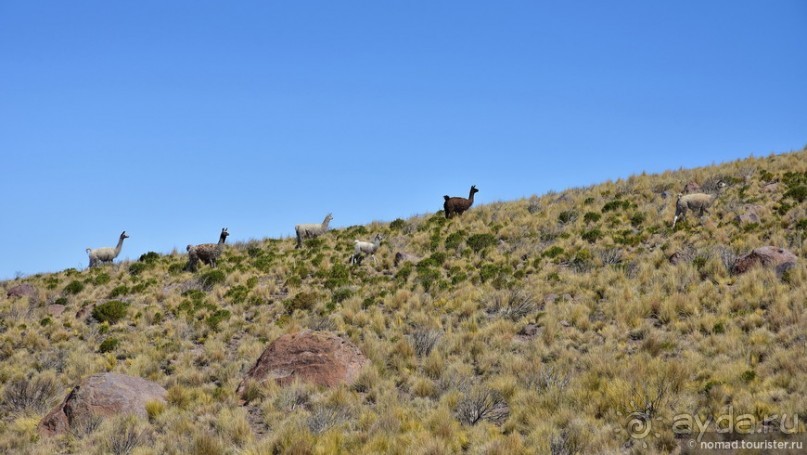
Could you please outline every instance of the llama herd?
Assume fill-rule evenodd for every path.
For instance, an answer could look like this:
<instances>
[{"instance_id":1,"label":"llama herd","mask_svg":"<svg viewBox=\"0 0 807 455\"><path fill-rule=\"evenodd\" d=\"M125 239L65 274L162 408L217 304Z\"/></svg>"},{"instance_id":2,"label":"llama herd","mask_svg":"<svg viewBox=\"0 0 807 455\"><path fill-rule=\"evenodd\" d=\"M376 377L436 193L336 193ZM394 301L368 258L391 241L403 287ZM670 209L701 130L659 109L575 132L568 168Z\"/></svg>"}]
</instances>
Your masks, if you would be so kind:
<instances>
[{"instance_id":1,"label":"llama herd","mask_svg":"<svg viewBox=\"0 0 807 455\"><path fill-rule=\"evenodd\" d=\"M716 183L713 193L694 192L697 188L691 188L693 184L688 184L685 189L686 194L679 193L676 202L676 209L672 225L673 229L677 221L685 216L688 211L702 215L714 204L723 188L728 185L721 180ZM222 253L226 239L229 234L227 228L223 228L220 234L219 241L215 244L211 243L186 246L189 261L185 269L195 273L200 262L215 268L217 259ZM129 237L124 230L120 235L116 247L86 248L90 268L106 263L111 263L120 254L124 240ZM301 248L305 239L312 239L318 237L328 231L330 223L334 218L329 212L321 223L299 224L295 226L296 240L295 249ZM472 184L468 198L444 196L444 202L443 206L445 217L450 218L455 215L459 216L466 211L473 205L475 193L480 191ZM370 241L354 240L354 252L350 258L350 264L360 263L364 257L371 257L376 262L375 254L384 239L379 233ZM405 258L408 254L398 252L395 258L396 265Z\"/></svg>"}]
</instances>

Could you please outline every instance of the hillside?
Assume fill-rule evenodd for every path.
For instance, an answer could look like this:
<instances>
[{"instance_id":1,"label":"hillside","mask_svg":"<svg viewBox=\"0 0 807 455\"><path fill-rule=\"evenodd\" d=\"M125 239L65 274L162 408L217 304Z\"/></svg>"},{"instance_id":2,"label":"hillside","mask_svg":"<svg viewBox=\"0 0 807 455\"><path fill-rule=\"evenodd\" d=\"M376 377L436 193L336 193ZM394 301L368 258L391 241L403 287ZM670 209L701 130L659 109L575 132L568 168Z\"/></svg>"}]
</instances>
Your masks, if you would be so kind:
<instances>
[{"instance_id":1,"label":"hillside","mask_svg":"<svg viewBox=\"0 0 807 455\"><path fill-rule=\"evenodd\" d=\"M647 175L510 202L474 206L461 217L446 220L441 213L331 231L295 250L294 239L268 239L228 245L214 270L203 264L195 274L184 271L187 255L147 253L137 261L24 278L0 283L0 394L0 451L4 453L202 453L490 453L668 453L678 446L672 423L680 413L704 416L751 414L761 421L773 415L807 414L807 320L805 313L807 289L807 150L701 168ZM250 388L245 405L235 390L270 341L306 329L331 331L354 343L369 360L355 383L327 389L299 382L283 387L271 381ZM56 437L40 436L36 425L83 377L102 372L122 373L155 382L168 390L167 403L149 405L147 419L109 418ZM671 229L677 193L693 180L708 190L722 180L728 184L709 213L700 219L691 213ZM730 269L736 258L766 244L786 248L799 258L796 266L786 271L757 267L738 275ZM352 267L353 238L368 240L378 232L386 238L375 257ZM631 437L629 425L636 416L653 424L646 437ZM120 314L107 318L94 306L114 300ZM8 290L29 283L28 295L7 297ZM414 255L416 259L394 265L397 251Z\"/></svg>"}]
</instances>

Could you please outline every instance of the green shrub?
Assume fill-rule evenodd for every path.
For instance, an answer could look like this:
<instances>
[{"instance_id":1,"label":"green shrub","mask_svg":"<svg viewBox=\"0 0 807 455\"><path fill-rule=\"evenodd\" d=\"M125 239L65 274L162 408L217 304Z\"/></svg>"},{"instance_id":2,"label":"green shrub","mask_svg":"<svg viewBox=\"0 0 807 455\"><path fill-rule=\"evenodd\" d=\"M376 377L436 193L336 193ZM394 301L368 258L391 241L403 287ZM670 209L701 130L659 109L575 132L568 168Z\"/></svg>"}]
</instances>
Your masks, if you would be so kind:
<instances>
[{"instance_id":1,"label":"green shrub","mask_svg":"<svg viewBox=\"0 0 807 455\"><path fill-rule=\"evenodd\" d=\"M231 315L231 311L220 309L208 316L205 321L211 330L217 330L220 323L229 319Z\"/></svg>"},{"instance_id":2,"label":"green shrub","mask_svg":"<svg viewBox=\"0 0 807 455\"><path fill-rule=\"evenodd\" d=\"M646 215L644 213L636 212L630 219L631 225L635 227L639 227L640 226L644 223L646 219Z\"/></svg>"},{"instance_id":3,"label":"green shrub","mask_svg":"<svg viewBox=\"0 0 807 455\"><path fill-rule=\"evenodd\" d=\"M606 213L612 211L616 211L620 209L628 209L631 205L629 201L625 201L617 199L618 200L611 201L607 203L602 207L601 212Z\"/></svg>"},{"instance_id":4,"label":"green shrub","mask_svg":"<svg viewBox=\"0 0 807 455\"><path fill-rule=\"evenodd\" d=\"M436 252L432 254L431 254L429 258L427 259L431 260L429 261L437 266L442 266L445 262L447 258L447 257L446 253L442 252Z\"/></svg>"},{"instance_id":5,"label":"green shrub","mask_svg":"<svg viewBox=\"0 0 807 455\"><path fill-rule=\"evenodd\" d=\"M151 252L151 251L141 255L138 260L139 262L152 263L156 262L160 257L161 256L157 252Z\"/></svg>"},{"instance_id":6,"label":"green shrub","mask_svg":"<svg viewBox=\"0 0 807 455\"><path fill-rule=\"evenodd\" d=\"M428 291L434 283L442 277L440 271L435 268L437 262L432 258L428 258L419 262L416 266L417 278L424 288L424 289Z\"/></svg>"},{"instance_id":7,"label":"green shrub","mask_svg":"<svg viewBox=\"0 0 807 455\"><path fill-rule=\"evenodd\" d=\"M333 290L337 288L347 286L350 281L350 270L347 265L339 263L333 265L328 272L327 278L324 284L326 288Z\"/></svg>"},{"instance_id":8,"label":"green shrub","mask_svg":"<svg viewBox=\"0 0 807 455\"><path fill-rule=\"evenodd\" d=\"M333 302L338 303L343 301L351 297L354 293L350 288L346 287L344 288L338 289L333 292L332 297Z\"/></svg>"},{"instance_id":9,"label":"green shrub","mask_svg":"<svg viewBox=\"0 0 807 455\"><path fill-rule=\"evenodd\" d=\"M142 292L150 286L154 284L156 284L156 280L152 279L149 280L144 282L142 282L137 284L132 287L130 291L134 294L138 294Z\"/></svg>"},{"instance_id":10,"label":"green shrub","mask_svg":"<svg viewBox=\"0 0 807 455\"><path fill-rule=\"evenodd\" d=\"M601 218L601 214L594 212L587 212L584 216L584 220L587 224L590 223L594 223L598 222Z\"/></svg>"},{"instance_id":11,"label":"green shrub","mask_svg":"<svg viewBox=\"0 0 807 455\"><path fill-rule=\"evenodd\" d=\"M121 285L116 287L111 290L108 296L110 298L115 298L129 293L129 288L125 285Z\"/></svg>"},{"instance_id":12,"label":"green shrub","mask_svg":"<svg viewBox=\"0 0 807 455\"><path fill-rule=\"evenodd\" d=\"M259 271L266 273L270 272L272 266L275 258L272 256L263 255L253 260L253 266Z\"/></svg>"},{"instance_id":13,"label":"green shrub","mask_svg":"<svg viewBox=\"0 0 807 455\"><path fill-rule=\"evenodd\" d=\"M84 284L79 281L75 280L71 282L64 288L65 293L72 294L74 295L80 293L84 288Z\"/></svg>"},{"instance_id":14,"label":"green shrub","mask_svg":"<svg viewBox=\"0 0 807 455\"><path fill-rule=\"evenodd\" d=\"M542 252L542 256L545 257L550 258L554 258L564 253L564 249L556 245L549 248L547 249Z\"/></svg>"},{"instance_id":15,"label":"green shrub","mask_svg":"<svg viewBox=\"0 0 807 455\"><path fill-rule=\"evenodd\" d=\"M114 325L116 323L126 316L129 305L129 303L121 301L113 300L95 306L92 312L92 317L99 322L107 322Z\"/></svg>"},{"instance_id":16,"label":"green shrub","mask_svg":"<svg viewBox=\"0 0 807 455\"><path fill-rule=\"evenodd\" d=\"M289 312L293 312L295 310L300 310L307 311L313 309L316 304L319 300L319 294L312 292L300 292L291 299L287 301L286 305Z\"/></svg>"},{"instance_id":17,"label":"green shrub","mask_svg":"<svg viewBox=\"0 0 807 455\"><path fill-rule=\"evenodd\" d=\"M479 276L481 281L485 282L489 280L498 276L500 271L499 267L493 264L484 264L479 270Z\"/></svg>"},{"instance_id":18,"label":"green shrub","mask_svg":"<svg viewBox=\"0 0 807 455\"><path fill-rule=\"evenodd\" d=\"M208 290L218 284L224 283L226 279L226 276L223 271L216 269L210 270L202 274L199 278L199 282L202 287Z\"/></svg>"},{"instance_id":19,"label":"green shrub","mask_svg":"<svg viewBox=\"0 0 807 455\"><path fill-rule=\"evenodd\" d=\"M144 262L135 262L130 265L128 270L130 274L135 276L138 275L144 271L148 268L148 264Z\"/></svg>"},{"instance_id":20,"label":"green shrub","mask_svg":"<svg viewBox=\"0 0 807 455\"><path fill-rule=\"evenodd\" d=\"M807 172L802 173L789 171L783 175L782 180L788 187L794 187L800 185L807 185Z\"/></svg>"},{"instance_id":21,"label":"green shrub","mask_svg":"<svg viewBox=\"0 0 807 455\"><path fill-rule=\"evenodd\" d=\"M807 186L803 185L799 185L791 188L786 192L784 193L784 197L788 197L793 199L800 203L805 201L807 198Z\"/></svg>"},{"instance_id":22,"label":"green shrub","mask_svg":"<svg viewBox=\"0 0 807 455\"><path fill-rule=\"evenodd\" d=\"M799 230L806 231L807 231L807 218L805 218L800 220L795 224L795 228Z\"/></svg>"},{"instance_id":23,"label":"green shrub","mask_svg":"<svg viewBox=\"0 0 807 455\"><path fill-rule=\"evenodd\" d=\"M568 210L570 211L564 211L559 214L558 219L559 223L562 224L566 224L573 221L577 219L578 215L575 211L574 211Z\"/></svg>"},{"instance_id":24,"label":"green shrub","mask_svg":"<svg viewBox=\"0 0 807 455\"><path fill-rule=\"evenodd\" d=\"M587 241L590 243L594 243L599 239L601 238L603 234L600 230L595 228L591 230L584 232L581 236L582 239Z\"/></svg>"},{"instance_id":25,"label":"green shrub","mask_svg":"<svg viewBox=\"0 0 807 455\"><path fill-rule=\"evenodd\" d=\"M445 250L454 250L459 247L463 240L465 235L464 231L458 231L453 233L452 233L446 238L445 243Z\"/></svg>"},{"instance_id":26,"label":"green shrub","mask_svg":"<svg viewBox=\"0 0 807 455\"><path fill-rule=\"evenodd\" d=\"M109 282L111 279L109 275L105 273L101 273L92 280L95 285L103 285Z\"/></svg>"},{"instance_id":27,"label":"green shrub","mask_svg":"<svg viewBox=\"0 0 807 455\"><path fill-rule=\"evenodd\" d=\"M486 248L496 243L496 240L494 236L490 234L474 234L468 238L466 243L473 251L477 253Z\"/></svg>"},{"instance_id":28,"label":"green shrub","mask_svg":"<svg viewBox=\"0 0 807 455\"><path fill-rule=\"evenodd\" d=\"M402 230L405 226L405 221L399 218L398 218L391 222L389 226L391 230Z\"/></svg>"},{"instance_id":29,"label":"green shrub","mask_svg":"<svg viewBox=\"0 0 807 455\"><path fill-rule=\"evenodd\" d=\"M249 294L249 290L246 286L242 285L232 286L225 294L225 297L230 299L233 304L240 304L244 302Z\"/></svg>"},{"instance_id":30,"label":"green shrub","mask_svg":"<svg viewBox=\"0 0 807 455\"><path fill-rule=\"evenodd\" d=\"M118 347L119 343L118 339L113 337L109 337L104 340L99 346L99 353L105 353L110 352L114 350Z\"/></svg>"},{"instance_id":31,"label":"green shrub","mask_svg":"<svg viewBox=\"0 0 807 455\"><path fill-rule=\"evenodd\" d=\"M413 266L411 262L405 262L399 269L397 273L396 271L395 277L397 280L406 281L409 276L412 272Z\"/></svg>"}]
</instances>

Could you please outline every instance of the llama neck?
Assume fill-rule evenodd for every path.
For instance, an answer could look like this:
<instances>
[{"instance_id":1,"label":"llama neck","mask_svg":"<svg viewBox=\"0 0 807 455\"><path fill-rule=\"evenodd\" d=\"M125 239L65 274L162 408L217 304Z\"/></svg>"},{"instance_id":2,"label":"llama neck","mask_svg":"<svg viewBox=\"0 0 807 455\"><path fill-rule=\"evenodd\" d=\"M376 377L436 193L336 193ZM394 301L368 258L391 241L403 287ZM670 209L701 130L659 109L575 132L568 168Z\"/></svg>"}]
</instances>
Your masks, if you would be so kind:
<instances>
[{"instance_id":1,"label":"llama neck","mask_svg":"<svg viewBox=\"0 0 807 455\"><path fill-rule=\"evenodd\" d=\"M468 200L472 202L473 202L474 198L474 193L475 193L472 188L469 193L469 197Z\"/></svg>"},{"instance_id":2,"label":"llama neck","mask_svg":"<svg viewBox=\"0 0 807 455\"><path fill-rule=\"evenodd\" d=\"M328 229L328 224L329 226L330 219L326 217L323 221L321 227L322 225L322 230L325 231Z\"/></svg>"},{"instance_id":3,"label":"llama neck","mask_svg":"<svg viewBox=\"0 0 807 455\"><path fill-rule=\"evenodd\" d=\"M217 249L220 250L222 249L224 244L226 240L226 235L222 234L220 237L219 241L217 244Z\"/></svg>"},{"instance_id":4,"label":"llama neck","mask_svg":"<svg viewBox=\"0 0 807 455\"><path fill-rule=\"evenodd\" d=\"M117 256L120 252L122 248L122 244L123 244L125 238L122 235L119 239L119 241L115 249L115 256Z\"/></svg>"}]
</instances>

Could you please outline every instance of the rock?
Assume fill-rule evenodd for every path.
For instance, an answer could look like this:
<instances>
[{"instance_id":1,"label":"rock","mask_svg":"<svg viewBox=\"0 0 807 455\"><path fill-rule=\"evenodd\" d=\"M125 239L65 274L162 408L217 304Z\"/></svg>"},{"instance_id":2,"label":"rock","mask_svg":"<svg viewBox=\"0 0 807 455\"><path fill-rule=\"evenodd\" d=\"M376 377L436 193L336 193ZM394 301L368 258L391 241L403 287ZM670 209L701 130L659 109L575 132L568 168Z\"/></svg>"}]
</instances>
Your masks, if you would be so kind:
<instances>
[{"instance_id":1,"label":"rock","mask_svg":"<svg viewBox=\"0 0 807 455\"><path fill-rule=\"evenodd\" d=\"M684 254L679 251L674 253L668 257L668 260L671 264L676 265L684 261Z\"/></svg>"},{"instance_id":2,"label":"rock","mask_svg":"<svg viewBox=\"0 0 807 455\"><path fill-rule=\"evenodd\" d=\"M685 185L683 192L684 194L697 193L701 191L701 186L695 182L691 181Z\"/></svg>"},{"instance_id":3,"label":"rock","mask_svg":"<svg viewBox=\"0 0 807 455\"><path fill-rule=\"evenodd\" d=\"M762 189L763 192L772 193L774 193L778 191L780 186L778 182L772 182L763 186Z\"/></svg>"},{"instance_id":4,"label":"rock","mask_svg":"<svg viewBox=\"0 0 807 455\"><path fill-rule=\"evenodd\" d=\"M318 332L307 330L302 332L283 335L270 343L238 387L237 392L241 396L246 389L248 381L261 382L272 378L283 387L297 380L327 387L333 387L340 384L350 384L356 380L361 369L369 361L354 344L330 332Z\"/></svg>"},{"instance_id":5,"label":"rock","mask_svg":"<svg viewBox=\"0 0 807 455\"><path fill-rule=\"evenodd\" d=\"M760 213L762 212L763 208L758 205L748 205L743 208L743 213L738 214L735 218L735 221L742 225L743 224L759 223L761 219Z\"/></svg>"},{"instance_id":6,"label":"rock","mask_svg":"<svg viewBox=\"0 0 807 455\"><path fill-rule=\"evenodd\" d=\"M11 288L7 291L7 297L12 298L28 297L32 301L37 301L38 295L36 288L32 285L28 283L24 283L18 285Z\"/></svg>"},{"instance_id":7,"label":"rock","mask_svg":"<svg viewBox=\"0 0 807 455\"><path fill-rule=\"evenodd\" d=\"M88 318L92 312L93 308L94 310L94 305L86 305L77 311L76 315L76 319L83 320Z\"/></svg>"},{"instance_id":8,"label":"rock","mask_svg":"<svg viewBox=\"0 0 807 455\"><path fill-rule=\"evenodd\" d=\"M675 252L669 256L668 255L668 260L671 264L675 265L683 263L687 263L692 262L695 256L696 251L691 246L685 245L682 249Z\"/></svg>"},{"instance_id":9,"label":"rock","mask_svg":"<svg viewBox=\"0 0 807 455\"><path fill-rule=\"evenodd\" d=\"M138 377L134 377L115 373L105 373L87 377L68 394L64 400L47 414L39 424L39 432L43 435L55 435L69 431L72 427L96 418L108 417L121 414L132 414L147 418L145 406L148 401L158 401L165 402L166 390L157 384Z\"/></svg>"},{"instance_id":10,"label":"rock","mask_svg":"<svg viewBox=\"0 0 807 455\"><path fill-rule=\"evenodd\" d=\"M65 310L65 305L59 304L52 304L47 306L47 311L49 315L56 317L60 316Z\"/></svg>"},{"instance_id":11,"label":"rock","mask_svg":"<svg viewBox=\"0 0 807 455\"><path fill-rule=\"evenodd\" d=\"M670 191L664 191L660 193L662 199L666 199L675 195Z\"/></svg>"},{"instance_id":12,"label":"rock","mask_svg":"<svg viewBox=\"0 0 807 455\"><path fill-rule=\"evenodd\" d=\"M529 323L523 328L517 334L528 337L532 337L538 334L539 328L539 326L533 323Z\"/></svg>"},{"instance_id":13,"label":"rock","mask_svg":"<svg viewBox=\"0 0 807 455\"><path fill-rule=\"evenodd\" d=\"M796 265L797 260L797 256L791 252L785 249L773 246L765 246L753 250L748 254L737 259L734 263L731 271L736 274L741 274L746 272L756 265L759 264L766 267L775 269L777 274L780 275Z\"/></svg>"},{"instance_id":14,"label":"rock","mask_svg":"<svg viewBox=\"0 0 807 455\"><path fill-rule=\"evenodd\" d=\"M396 252L394 259L394 266L397 267L404 262L417 262L418 258L412 254L401 252Z\"/></svg>"}]
</instances>

